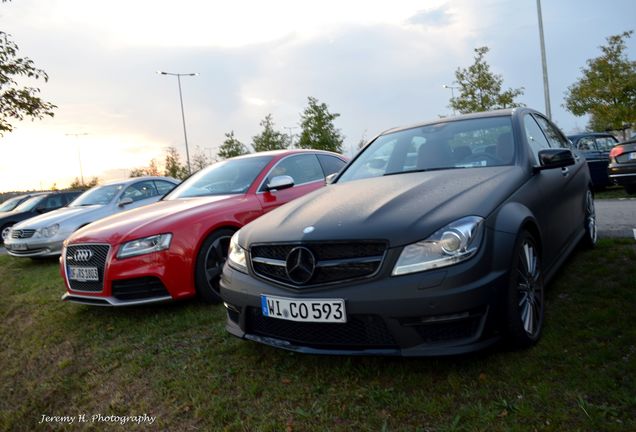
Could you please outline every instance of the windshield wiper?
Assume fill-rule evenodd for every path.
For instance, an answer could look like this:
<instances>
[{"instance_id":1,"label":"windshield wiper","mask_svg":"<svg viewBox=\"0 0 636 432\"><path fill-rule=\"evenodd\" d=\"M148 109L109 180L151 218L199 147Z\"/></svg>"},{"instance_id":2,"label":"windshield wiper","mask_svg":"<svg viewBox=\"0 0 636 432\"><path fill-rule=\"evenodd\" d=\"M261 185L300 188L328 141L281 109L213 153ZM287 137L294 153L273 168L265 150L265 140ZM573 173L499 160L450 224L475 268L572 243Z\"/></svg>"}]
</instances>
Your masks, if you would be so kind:
<instances>
[{"instance_id":1,"label":"windshield wiper","mask_svg":"<svg viewBox=\"0 0 636 432\"><path fill-rule=\"evenodd\" d=\"M391 172L383 174L383 176L388 176L400 174L413 173L422 172L435 171L460 168L459 167L453 166L448 166L446 167L442 167L430 168L411 170L403 171Z\"/></svg>"}]
</instances>

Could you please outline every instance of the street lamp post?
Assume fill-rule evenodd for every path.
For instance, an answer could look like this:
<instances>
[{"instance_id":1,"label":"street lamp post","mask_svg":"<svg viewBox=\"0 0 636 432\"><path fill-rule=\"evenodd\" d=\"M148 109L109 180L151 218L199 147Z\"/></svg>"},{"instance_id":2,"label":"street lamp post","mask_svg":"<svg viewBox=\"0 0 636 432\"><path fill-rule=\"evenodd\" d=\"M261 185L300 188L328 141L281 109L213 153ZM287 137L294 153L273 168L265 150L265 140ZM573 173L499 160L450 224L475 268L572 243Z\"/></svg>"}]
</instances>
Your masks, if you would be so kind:
<instances>
[{"instance_id":1,"label":"street lamp post","mask_svg":"<svg viewBox=\"0 0 636 432\"><path fill-rule=\"evenodd\" d=\"M543 25L541 7L540 0L537 0L537 5L538 21L540 41L541 54L542 64L543 80L544 90L544 94L546 113L547 117L551 120L551 109L549 89L548 76L546 54L544 39Z\"/></svg>"},{"instance_id":2,"label":"street lamp post","mask_svg":"<svg viewBox=\"0 0 636 432\"><path fill-rule=\"evenodd\" d=\"M77 149L78 157L80 172L81 185L84 186L83 171L81 158L80 145L78 141L77 143ZM66 136L72 136L76 138L78 138L82 136L88 135L88 133L67 133Z\"/></svg>"},{"instance_id":3,"label":"street lamp post","mask_svg":"<svg viewBox=\"0 0 636 432\"><path fill-rule=\"evenodd\" d=\"M183 102L181 86L181 82L180 78L183 76L197 76L199 73L173 73L161 71L157 71L158 74L175 76L177 77L179 93L182 118L185 144L188 169L188 173L192 174L189 152L187 137L185 118Z\"/></svg>"},{"instance_id":4,"label":"street lamp post","mask_svg":"<svg viewBox=\"0 0 636 432\"><path fill-rule=\"evenodd\" d=\"M451 91L451 99L454 99L454 89L458 89L458 87L452 86L450 86L445 84L441 87L452 90ZM453 116L457 115L456 114L454 107L451 105L453 112Z\"/></svg>"}]
</instances>

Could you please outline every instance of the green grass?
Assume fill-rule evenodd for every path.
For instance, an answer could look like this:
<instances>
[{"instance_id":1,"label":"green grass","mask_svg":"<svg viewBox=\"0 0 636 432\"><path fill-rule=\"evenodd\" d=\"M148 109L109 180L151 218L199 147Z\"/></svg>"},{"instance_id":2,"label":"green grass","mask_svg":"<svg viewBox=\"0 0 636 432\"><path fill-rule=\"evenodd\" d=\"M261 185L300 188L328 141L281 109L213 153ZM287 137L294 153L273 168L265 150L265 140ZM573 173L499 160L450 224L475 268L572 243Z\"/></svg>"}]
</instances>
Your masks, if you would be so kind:
<instances>
[{"instance_id":1,"label":"green grass","mask_svg":"<svg viewBox=\"0 0 636 432\"><path fill-rule=\"evenodd\" d=\"M629 198L636 199L636 195L631 195L627 194L622 186L610 186L600 190L594 191L595 199L627 199Z\"/></svg>"},{"instance_id":2,"label":"green grass","mask_svg":"<svg viewBox=\"0 0 636 432\"><path fill-rule=\"evenodd\" d=\"M636 245L633 240L602 240L595 251L577 251L550 286L547 295L546 328L541 342L531 350L512 352L501 349L463 357L426 359L323 357L300 355L236 339L225 333L223 307L190 302L128 309L109 309L61 303L59 299L64 289L55 264L0 256L0 430L76 429L78 425L38 424L42 415L151 415L159 417L154 425L132 427L147 430L307 431L315 430L424 431L636 431ZM105 425L87 422L80 429L102 430Z\"/></svg>"}]
</instances>

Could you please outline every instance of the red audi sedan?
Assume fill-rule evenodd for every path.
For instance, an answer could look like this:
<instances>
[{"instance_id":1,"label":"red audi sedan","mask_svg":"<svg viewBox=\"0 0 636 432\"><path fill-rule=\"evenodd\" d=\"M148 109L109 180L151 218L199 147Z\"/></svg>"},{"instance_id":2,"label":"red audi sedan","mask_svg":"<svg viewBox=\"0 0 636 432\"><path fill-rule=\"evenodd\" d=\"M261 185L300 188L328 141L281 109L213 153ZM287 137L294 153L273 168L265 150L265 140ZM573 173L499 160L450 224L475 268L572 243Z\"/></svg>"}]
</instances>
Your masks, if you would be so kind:
<instances>
[{"instance_id":1,"label":"red audi sedan","mask_svg":"<svg viewBox=\"0 0 636 432\"><path fill-rule=\"evenodd\" d=\"M66 240L60 259L60 272L65 281L67 290L62 300L90 305L121 306L189 298L197 295L206 302L219 302L219 279L233 233L249 222L281 205L324 186L326 176L338 172L346 163L343 156L329 152L310 150L291 150L257 153L230 159L216 163L193 175L156 203L97 221L77 231Z\"/></svg>"}]
</instances>

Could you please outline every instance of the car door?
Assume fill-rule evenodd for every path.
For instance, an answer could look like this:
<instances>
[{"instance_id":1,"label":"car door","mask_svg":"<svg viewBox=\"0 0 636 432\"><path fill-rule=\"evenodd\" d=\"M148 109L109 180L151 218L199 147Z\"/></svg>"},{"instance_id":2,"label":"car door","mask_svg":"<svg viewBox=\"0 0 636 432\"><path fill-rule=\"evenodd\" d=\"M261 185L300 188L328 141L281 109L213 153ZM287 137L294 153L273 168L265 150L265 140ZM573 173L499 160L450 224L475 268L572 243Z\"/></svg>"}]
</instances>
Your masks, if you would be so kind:
<instances>
[{"instance_id":1,"label":"car door","mask_svg":"<svg viewBox=\"0 0 636 432\"><path fill-rule=\"evenodd\" d=\"M567 223L567 206L561 198L564 192L566 178L561 169L547 169L536 172L532 179L533 185L539 192L543 198L543 204L537 207L535 214L543 231L543 242L544 262L552 263L565 242L568 234L563 230L562 225ZM539 165L538 151L551 147L541 128L532 115L528 113L523 118L524 133L530 149L532 165Z\"/></svg>"},{"instance_id":2,"label":"car door","mask_svg":"<svg viewBox=\"0 0 636 432\"><path fill-rule=\"evenodd\" d=\"M320 188L324 186L324 174L321 166L315 154L298 154L285 157L282 159L272 168L259 188L257 196L264 213L268 212L294 199ZM274 191L267 191L266 186L272 178L281 175L289 175L294 181L294 186L290 188Z\"/></svg>"},{"instance_id":3,"label":"car door","mask_svg":"<svg viewBox=\"0 0 636 432\"><path fill-rule=\"evenodd\" d=\"M545 170L541 172L551 177L551 184L545 183L544 187L550 187L544 192L554 195L549 199L553 201L556 212L556 218L551 223L554 236L559 239L559 248L557 253L561 251L584 225L583 218L583 209L588 180L586 163L585 159L575 154L575 161L574 165L558 169ZM568 141L558 128L543 116L534 113L534 116L551 148L569 148Z\"/></svg>"},{"instance_id":4,"label":"car door","mask_svg":"<svg viewBox=\"0 0 636 432\"><path fill-rule=\"evenodd\" d=\"M125 188L119 199L120 202L128 198L132 199L131 203L118 206L119 210L127 210L140 207L149 204L158 200L160 196L154 184L153 180L144 180L132 184Z\"/></svg>"}]
</instances>

